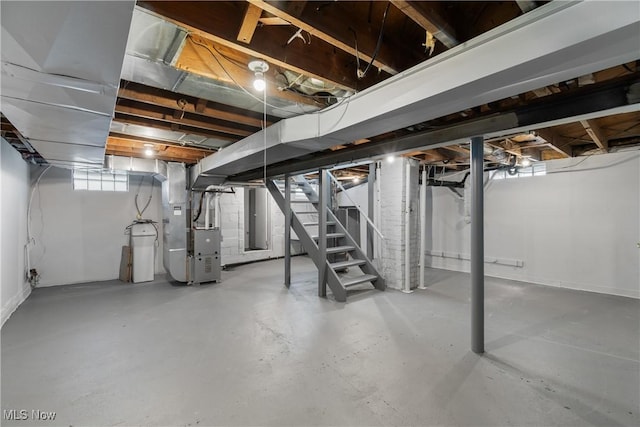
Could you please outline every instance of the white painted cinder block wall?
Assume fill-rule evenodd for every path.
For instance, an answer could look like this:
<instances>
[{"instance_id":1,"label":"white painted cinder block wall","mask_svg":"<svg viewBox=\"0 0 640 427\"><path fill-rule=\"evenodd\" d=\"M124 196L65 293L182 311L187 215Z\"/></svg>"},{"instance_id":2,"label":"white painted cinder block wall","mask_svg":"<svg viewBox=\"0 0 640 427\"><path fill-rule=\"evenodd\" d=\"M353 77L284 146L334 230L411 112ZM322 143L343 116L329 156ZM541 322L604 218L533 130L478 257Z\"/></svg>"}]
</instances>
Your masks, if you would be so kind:
<instances>
[{"instance_id":1,"label":"white painted cinder block wall","mask_svg":"<svg viewBox=\"0 0 640 427\"><path fill-rule=\"evenodd\" d=\"M27 243L27 212L30 187L30 177L28 164L22 158L20 154L3 139L1 139L0 164L0 237L1 245L0 252L1 282L0 291L1 311L0 316L2 325L22 302L30 295L31 288L26 278L25 244Z\"/></svg>"},{"instance_id":2,"label":"white painted cinder block wall","mask_svg":"<svg viewBox=\"0 0 640 427\"><path fill-rule=\"evenodd\" d=\"M267 195L268 205L267 211L270 218L270 225L268 241L268 249L264 250L245 251L244 202L244 187L234 187L235 194L222 194L220 202L221 208L221 231L222 237L221 250L222 254L221 263L225 265L277 258L284 256L284 216L271 195ZM300 244L296 242L292 246L292 254L302 253Z\"/></svg>"},{"instance_id":3,"label":"white painted cinder block wall","mask_svg":"<svg viewBox=\"0 0 640 427\"><path fill-rule=\"evenodd\" d=\"M418 162L405 158L398 158L392 164L386 161L382 162L379 171L379 185L380 191L377 197L377 201L380 205L380 218L374 218L376 223L385 237L382 247L380 265L381 273L386 280L388 288L403 289L407 279L411 289L418 286L419 236ZM405 273L405 211L408 207L410 211L409 226L411 230L409 243L410 257L410 269L408 279ZM406 196L406 164L410 165L409 171L410 177L410 196L408 202Z\"/></svg>"},{"instance_id":4,"label":"white painted cinder block wall","mask_svg":"<svg viewBox=\"0 0 640 427\"><path fill-rule=\"evenodd\" d=\"M633 152L599 155L547 162L547 176L490 181L485 192L485 257L505 261L523 261L523 267L485 263L486 275L536 283L640 298L640 248L636 247L640 240L640 152ZM450 256L469 256L469 225L464 216L464 202L447 189L430 187L431 210L430 250ZM432 267L469 272L470 261L435 256L426 258Z\"/></svg>"},{"instance_id":5,"label":"white painted cinder block wall","mask_svg":"<svg viewBox=\"0 0 640 427\"><path fill-rule=\"evenodd\" d=\"M136 210L134 200L141 177L130 175L129 192L73 191L71 171L59 168L51 168L43 177L35 194L32 210L32 225L37 244L33 252L32 258L41 276L40 286L50 286L118 279L122 245L129 244L129 238L124 233L126 227L136 219ZM158 222L159 236L156 252L155 267L156 274L164 274L162 263L162 228L161 183L156 180L153 186L153 196L150 204L144 214L144 219L151 219ZM152 188L151 177L146 175L141 182L139 197L139 205L141 209L146 203Z\"/></svg>"}]
</instances>

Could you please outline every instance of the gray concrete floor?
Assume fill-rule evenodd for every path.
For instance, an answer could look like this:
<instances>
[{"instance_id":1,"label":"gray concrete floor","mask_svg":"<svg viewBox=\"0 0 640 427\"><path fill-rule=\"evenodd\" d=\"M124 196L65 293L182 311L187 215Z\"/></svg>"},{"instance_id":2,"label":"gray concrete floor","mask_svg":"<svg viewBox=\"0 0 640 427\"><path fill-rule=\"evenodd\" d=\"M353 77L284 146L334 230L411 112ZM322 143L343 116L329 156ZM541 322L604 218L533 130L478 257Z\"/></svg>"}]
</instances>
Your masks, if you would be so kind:
<instances>
[{"instance_id":1,"label":"gray concrete floor","mask_svg":"<svg viewBox=\"0 0 640 427\"><path fill-rule=\"evenodd\" d=\"M2 328L2 409L56 411L55 422L3 421L3 425L346 425L438 425L535 426L640 425L639 402L640 300L559 289L503 280L486 279L486 355L479 356L469 352L469 275L438 270L428 270L429 289L409 294L373 291L351 296L345 305L316 297L316 270L307 258L294 258L294 283L290 291L281 286L282 261L270 261L237 267L224 273L222 283L195 287L174 286L164 281L133 285L115 282L37 289Z\"/></svg>"}]
</instances>

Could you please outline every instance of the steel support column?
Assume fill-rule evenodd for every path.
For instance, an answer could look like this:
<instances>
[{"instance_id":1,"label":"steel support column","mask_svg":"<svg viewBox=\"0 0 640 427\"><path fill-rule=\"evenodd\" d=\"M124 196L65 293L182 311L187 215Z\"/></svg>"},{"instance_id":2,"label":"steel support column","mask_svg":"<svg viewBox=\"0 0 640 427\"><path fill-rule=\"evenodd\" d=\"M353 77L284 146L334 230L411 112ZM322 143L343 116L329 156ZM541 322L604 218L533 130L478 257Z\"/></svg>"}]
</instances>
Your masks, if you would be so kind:
<instances>
[{"instance_id":1,"label":"steel support column","mask_svg":"<svg viewBox=\"0 0 640 427\"><path fill-rule=\"evenodd\" d=\"M484 137L476 136L471 139L471 183L472 187L471 206L471 336L471 348L474 353L484 353L484 225L483 204L484 174Z\"/></svg>"},{"instance_id":2,"label":"steel support column","mask_svg":"<svg viewBox=\"0 0 640 427\"><path fill-rule=\"evenodd\" d=\"M319 259L317 263L318 267L318 295L321 297L326 297L326 281L327 239L327 205L329 202L329 192L330 180L327 169L320 169L319 174L319 179L318 224L319 237L318 240L318 255Z\"/></svg>"},{"instance_id":3,"label":"steel support column","mask_svg":"<svg viewBox=\"0 0 640 427\"><path fill-rule=\"evenodd\" d=\"M291 225L292 221L291 204L291 182L290 177L287 173L285 176L285 207L284 211L285 221L284 238L285 242L284 283L285 287L290 287L291 277Z\"/></svg>"}]
</instances>

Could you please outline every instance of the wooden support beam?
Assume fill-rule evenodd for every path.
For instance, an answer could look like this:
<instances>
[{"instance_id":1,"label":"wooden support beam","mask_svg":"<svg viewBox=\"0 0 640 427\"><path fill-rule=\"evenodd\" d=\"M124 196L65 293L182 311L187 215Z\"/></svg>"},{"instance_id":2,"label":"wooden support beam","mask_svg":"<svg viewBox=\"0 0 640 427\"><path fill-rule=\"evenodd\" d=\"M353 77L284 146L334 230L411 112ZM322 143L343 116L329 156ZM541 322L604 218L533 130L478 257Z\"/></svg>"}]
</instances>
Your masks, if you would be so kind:
<instances>
[{"instance_id":1,"label":"wooden support beam","mask_svg":"<svg viewBox=\"0 0 640 427\"><path fill-rule=\"evenodd\" d=\"M244 4L237 2L176 2L140 0L137 5L162 16L167 20L187 29L192 35L196 35L254 58L262 59L275 66L319 79L343 89L357 91L371 86L389 77L388 73L370 73L363 79L357 79L355 61L353 56L336 48L320 39L315 40L311 45L300 43L286 43L291 36L291 28L283 26L266 26L258 27L249 45L237 41L237 32L244 16ZM212 58L208 56L206 61L211 62Z\"/></svg>"},{"instance_id":2,"label":"wooden support beam","mask_svg":"<svg viewBox=\"0 0 640 427\"><path fill-rule=\"evenodd\" d=\"M247 7L241 27L238 33L237 40L247 44L251 43L252 38L259 20L262 14L262 9L254 5L249 3Z\"/></svg>"},{"instance_id":3,"label":"wooden support beam","mask_svg":"<svg viewBox=\"0 0 640 427\"><path fill-rule=\"evenodd\" d=\"M430 2L399 0L391 0L391 3L395 6L407 16L431 34L449 49L459 44L455 32L438 13L435 8L435 5Z\"/></svg>"},{"instance_id":4,"label":"wooden support beam","mask_svg":"<svg viewBox=\"0 0 640 427\"><path fill-rule=\"evenodd\" d=\"M233 85L239 85L253 93L258 101L264 96L253 89L253 82L256 76L248 68L239 64L248 64L252 58L244 54L234 51L230 48L218 45L210 40L197 35L189 35L175 63L176 68ZM265 78L269 83L266 88L267 96L280 98L296 103L318 106L325 106L314 99L289 91L280 91L275 83L277 70L273 68L265 73Z\"/></svg>"},{"instance_id":5,"label":"wooden support beam","mask_svg":"<svg viewBox=\"0 0 640 427\"><path fill-rule=\"evenodd\" d=\"M550 128L540 129L536 130L536 133L549 143L549 148L566 157L573 157L570 142L567 138L561 136L554 130Z\"/></svg>"},{"instance_id":6,"label":"wooden support beam","mask_svg":"<svg viewBox=\"0 0 640 427\"><path fill-rule=\"evenodd\" d=\"M262 121L261 114L253 111L249 111L181 94L136 83L126 81L122 81L118 94L119 99L126 99L140 102L152 105L174 109L181 109L187 112L249 126L260 129ZM269 125L278 120L278 118L268 116L267 121Z\"/></svg>"},{"instance_id":7,"label":"wooden support beam","mask_svg":"<svg viewBox=\"0 0 640 427\"><path fill-rule=\"evenodd\" d=\"M177 146L162 142L151 142L140 141L134 138L109 136L106 145L106 154L110 154L130 157L149 158L145 153L146 148L151 148L155 152L153 158L169 161L177 161L192 164L216 151L199 148ZM148 147L149 143L153 146Z\"/></svg>"},{"instance_id":8,"label":"wooden support beam","mask_svg":"<svg viewBox=\"0 0 640 427\"><path fill-rule=\"evenodd\" d=\"M599 125L593 120L582 120L580 122L593 142L599 147L602 152L607 152L609 147L608 140L602 131Z\"/></svg>"},{"instance_id":9,"label":"wooden support beam","mask_svg":"<svg viewBox=\"0 0 640 427\"><path fill-rule=\"evenodd\" d=\"M149 127L152 128L185 133L202 136L209 138L235 142L242 138L241 137L230 135L227 133L213 131L187 125L169 122L131 115L124 114L116 112L115 114L114 121L123 123Z\"/></svg>"},{"instance_id":10,"label":"wooden support beam","mask_svg":"<svg viewBox=\"0 0 640 427\"><path fill-rule=\"evenodd\" d=\"M133 116L156 121L160 121L187 126L205 131L212 131L227 134L233 137L245 137L254 133L254 131L245 128L228 126L223 124L217 123L212 119L190 114L180 110L167 110L162 107L148 106L148 108L141 108L141 105L134 102L128 101L127 104L120 103L116 105L114 112L129 116Z\"/></svg>"},{"instance_id":11,"label":"wooden support beam","mask_svg":"<svg viewBox=\"0 0 640 427\"><path fill-rule=\"evenodd\" d=\"M274 25L282 25L289 26L292 24L291 23L279 17L263 17L259 19L260 23L267 26Z\"/></svg>"},{"instance_id":12,"label":"wooden support beam","mask_svg":"<svg viewBox=\"0 0 640 427\"><path fill-rule=\"evenodd\" d=\"M304 2L270 2L262 0L247 0L253 4L315 37L320 39L354 56L358 55L362 63L370 63L377 41L375 32L365 30L369 25L363 22L359 23L334 8L326 8L320 13L314 10L304 13ZM373 63L374 66L392 75L397 74L401 69L396 62L398 62L393 48L387 44L381 47ZM355 37L358 37L358 52L355 48Z\"/></svg>"},{"instance_id":13,"label":"wooden support beam","mask_svg":"<svg viewBox=\"0 0 640 427\"><path fill-rule=\"evenodd\" d=\"M205 99L199 98L196 103L195 108L195 112L201 114L203 114L206 108L207 102L207 100Z\"/></svg>"},{"instance_id":14,"label":"wooden support beam","mask_svg":"<svg viewBox=\"0 0 640 427\"><path fill-rule=\"evenodd\" d=\"M182 145L182 143L175 141L169 141L158 139L127 134L116 132L110 132L109 136L121 140L133 141L144 144L144 143L161 144L170 146L174 146L188 150L204 150L213 152L217 151L222 147L209 147L190 143Z\"/></svg>"}]
</instances>

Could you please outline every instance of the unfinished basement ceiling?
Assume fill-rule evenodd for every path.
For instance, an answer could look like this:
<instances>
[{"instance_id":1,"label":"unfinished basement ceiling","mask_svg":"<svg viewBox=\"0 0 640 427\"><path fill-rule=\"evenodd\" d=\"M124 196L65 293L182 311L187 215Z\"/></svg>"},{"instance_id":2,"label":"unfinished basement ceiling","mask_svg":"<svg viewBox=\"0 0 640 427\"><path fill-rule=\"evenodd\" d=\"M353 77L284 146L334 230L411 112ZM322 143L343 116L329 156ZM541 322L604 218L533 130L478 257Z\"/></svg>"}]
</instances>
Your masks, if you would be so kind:
<instances>
[{"instance_id":1,"label":"unfinished basement ceiling","mask_svg":"<svg viewBox=\"0 0 640 427\"><path fill-rule=\"evenodd\" d=\"M337 103L348 102L349 97L422 63L539 7L548 2L418 2L410 1L268 2L252 0L246 2L206 2L138 1L130 18L131 23L118 93L106 144L106 154L144 158L146 149L153 148L155 158L193 164L283 119L317 111ZM519 133L491 137L487 160L509 163L528 157L533 161L604 152L639 143L640 127L637 111L540 129L531 128ZM313 155L319 157L434 130L460 125L549 100L548 108L553 108L552 100L605 83L623 80L632 84L640 75L637 58L629 62L461 111L387 132L338 144ZM426 163L450 169L466 168L469 149L462 143L447 147L423 148L404 152ZM248 69L249 61L257 58L268 62L266 99L252 87L253 72ZM51 157L46 146L42 146L44 158Z\"/></svg>"}]
</instances>

